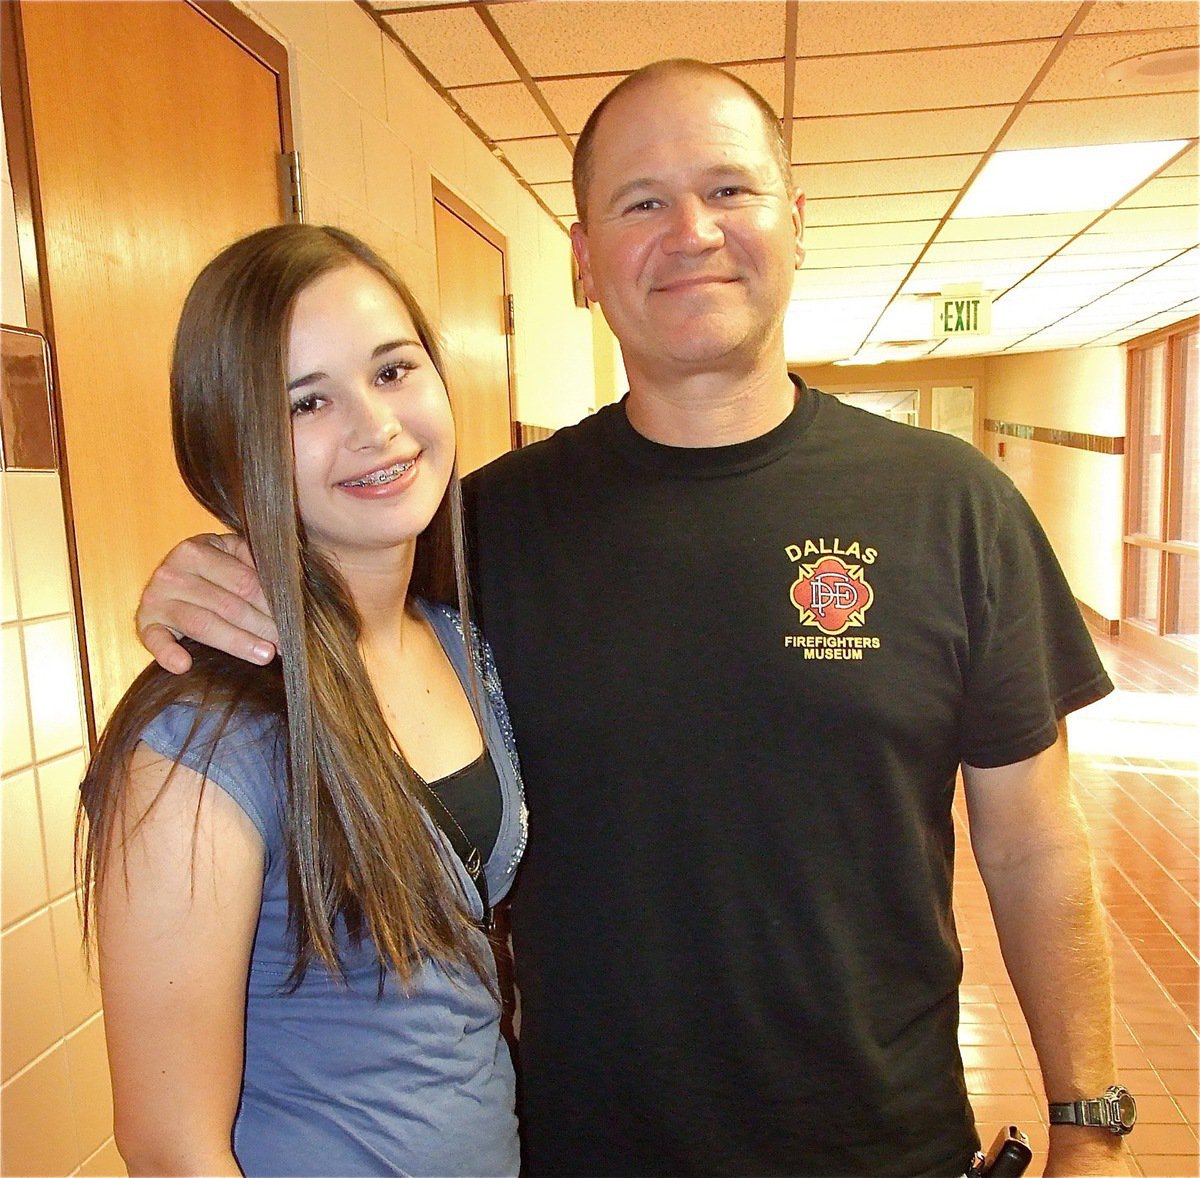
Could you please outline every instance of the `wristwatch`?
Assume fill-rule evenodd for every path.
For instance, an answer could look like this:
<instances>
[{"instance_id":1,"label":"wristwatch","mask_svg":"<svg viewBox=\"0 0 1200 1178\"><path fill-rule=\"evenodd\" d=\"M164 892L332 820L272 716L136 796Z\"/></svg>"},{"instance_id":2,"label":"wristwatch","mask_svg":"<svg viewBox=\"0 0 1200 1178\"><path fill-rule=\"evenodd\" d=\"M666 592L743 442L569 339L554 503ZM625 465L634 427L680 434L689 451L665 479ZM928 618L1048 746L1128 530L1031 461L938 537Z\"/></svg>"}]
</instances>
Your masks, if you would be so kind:
<instances>
[{"instance_id":1,"label":"wristwatch","mask_svg":"<svg viewBox=\"0 0 1200 1178\"><path fill-rule=\"evenodd\" d=\"M1128 1134L1134 1127L1137 1116L1136 1102L1128 1090L1120 1085L1112 1085L1098 1098L1080 1100L1067 1103L1050 1103L1049 1108L1049 1121L1050 1125L1067 1124L1100 1128L1117 1135Z\"/></svg>"}]
</instances>

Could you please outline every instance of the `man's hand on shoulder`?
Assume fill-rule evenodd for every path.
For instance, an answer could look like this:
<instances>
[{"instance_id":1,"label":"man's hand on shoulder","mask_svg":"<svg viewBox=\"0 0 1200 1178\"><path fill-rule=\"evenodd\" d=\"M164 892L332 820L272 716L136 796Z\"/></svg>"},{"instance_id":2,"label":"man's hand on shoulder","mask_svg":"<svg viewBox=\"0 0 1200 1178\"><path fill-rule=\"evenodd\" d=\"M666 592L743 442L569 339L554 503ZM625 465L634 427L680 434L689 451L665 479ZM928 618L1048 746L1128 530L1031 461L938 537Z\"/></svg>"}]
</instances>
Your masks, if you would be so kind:
<instances>
[{"instance_id":1,"label":"man's hand on shoulder","mask_svg":"<svg viewBox=\"0 0 1200 1178\"><path fill-rule=\"evenodd\" d=\"M207 534L189 538L175 547L156 570L144 590L135 619L140 641L164 670L180 675L191 667L191 657L177 640L182 635L249 662L265 665L275 657L278 635L246 542L236 536Z\"/></svg>"}]
</instances>

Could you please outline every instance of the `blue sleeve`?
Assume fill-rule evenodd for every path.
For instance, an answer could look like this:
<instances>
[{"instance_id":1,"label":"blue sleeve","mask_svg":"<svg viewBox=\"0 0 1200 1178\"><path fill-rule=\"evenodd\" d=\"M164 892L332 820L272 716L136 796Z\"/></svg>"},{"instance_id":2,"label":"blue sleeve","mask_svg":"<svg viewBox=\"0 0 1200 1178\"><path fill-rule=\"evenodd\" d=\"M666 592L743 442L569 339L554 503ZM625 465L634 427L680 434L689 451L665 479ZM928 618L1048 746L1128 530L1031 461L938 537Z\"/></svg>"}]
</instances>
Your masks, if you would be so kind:
<instances>
[{"instance_id":1,"label":"blue sleeve","mask_svg":"<svg viewBox=\"0 0 1200 1178\"><path fill-rule=\"evenodd\" d=\"M141 741L161 756L180 763L208 779L230 796L251 820L267 847L267 869L281 844L283 792L286 775L286 744L276 719L235 715L223 726L219 714L198 712L194 706L174 703L153 719L141 733Z\"/></svg>"}]
</instances>

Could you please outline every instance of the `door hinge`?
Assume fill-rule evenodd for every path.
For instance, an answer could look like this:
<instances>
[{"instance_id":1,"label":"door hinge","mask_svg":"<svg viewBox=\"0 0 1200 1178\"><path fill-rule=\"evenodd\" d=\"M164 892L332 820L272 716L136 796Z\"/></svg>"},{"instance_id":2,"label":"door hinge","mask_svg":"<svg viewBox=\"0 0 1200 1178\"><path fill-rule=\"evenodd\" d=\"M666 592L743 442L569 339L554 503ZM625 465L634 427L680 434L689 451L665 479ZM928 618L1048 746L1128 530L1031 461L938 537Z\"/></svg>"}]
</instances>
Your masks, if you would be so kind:
<instances>
[{"instance_id":1,"label":"door hinge","mask_svg":"<svg viewBox=\"0 0 1200 1178\"><path fill-rule=\"evenodd\" d=\"M282 208L286 217L294 222L303 222L305 213L302 184L302 174L299 151L280 153L278 161Z\"/></svg>"},{"instance_id":2,"label":"door hinge","mask_svg":"<svg viewBox=\"0 0 1200 1178\"><path fill-rule=\"evenodd\" d=\"M505 320L505 333L510 336L515 336L515 302L513 294L508 294L504 296Z\"/></svg>"}]
</instances>

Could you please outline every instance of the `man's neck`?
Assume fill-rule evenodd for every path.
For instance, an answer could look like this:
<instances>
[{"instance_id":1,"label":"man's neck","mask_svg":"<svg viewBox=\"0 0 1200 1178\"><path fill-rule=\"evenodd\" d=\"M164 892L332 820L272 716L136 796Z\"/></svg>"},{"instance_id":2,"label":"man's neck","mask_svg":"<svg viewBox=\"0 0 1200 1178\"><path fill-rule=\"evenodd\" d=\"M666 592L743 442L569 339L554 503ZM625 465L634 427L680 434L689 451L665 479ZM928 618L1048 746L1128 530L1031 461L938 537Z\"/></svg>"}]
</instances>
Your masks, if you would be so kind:
<instances>
[{"instance_id":1,"label":"man's neck","mask_svg":"<svg viewBox=\"0 0 1200 1178\"><path fill-rule=\"evenodd\" d=\"M748 441L772 431L788 417L795 405L796 388L788 376L785 364L779 363L766 370L756 370L736 378L723 373L705 373L669 383L640 379L630 371L630 390L626 405L627 418L636 431L653 442L684 448L709 448Z\"/></svg>"}]
</instances>

